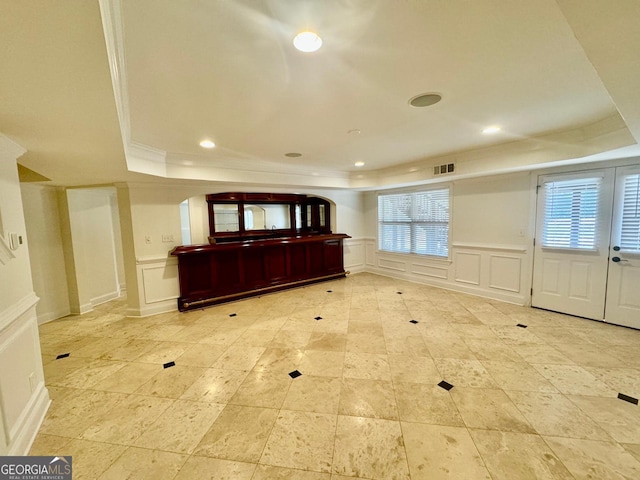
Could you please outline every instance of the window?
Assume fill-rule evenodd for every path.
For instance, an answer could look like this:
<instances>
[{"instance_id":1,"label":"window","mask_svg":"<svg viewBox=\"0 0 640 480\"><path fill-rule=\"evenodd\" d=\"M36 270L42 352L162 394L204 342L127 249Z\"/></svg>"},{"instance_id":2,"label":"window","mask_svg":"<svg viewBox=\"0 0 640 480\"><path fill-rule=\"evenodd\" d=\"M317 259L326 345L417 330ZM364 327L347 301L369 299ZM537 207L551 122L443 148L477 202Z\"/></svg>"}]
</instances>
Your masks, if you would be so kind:
<instances>
[{"instance_id":1,"label":"window","mask_svg":"<svg viewBox=\"0 0 640 480\"><path fill-rule=\"evenodd\" d=\"M624 176L624 186L622 204L622 219L620 239L620 244L621 250L629 252L640 253L640 174Z\"/></svg>"},{"instance_id":2,"label":"window","mask_svg":"<svg viewBox=\"0 0 640 480\"><path fill-rule=\"evenodd\" d=\"M597 246L596 224L602 177L594 177L554 181L550 181L544 184L545 204L542 243L542 247L590 250L595 250Z\"/></svg>"},{"instance_id":3,"label":"window","mask_svg":"<svg viewBox=\"0 0 640 480\"><path fill-rule=\"evenodd\" d=\"M449 188L412 192L378 196L378 203L379 249L384 251L448 257L449 205Z\"/></svg>"}]
</instances>

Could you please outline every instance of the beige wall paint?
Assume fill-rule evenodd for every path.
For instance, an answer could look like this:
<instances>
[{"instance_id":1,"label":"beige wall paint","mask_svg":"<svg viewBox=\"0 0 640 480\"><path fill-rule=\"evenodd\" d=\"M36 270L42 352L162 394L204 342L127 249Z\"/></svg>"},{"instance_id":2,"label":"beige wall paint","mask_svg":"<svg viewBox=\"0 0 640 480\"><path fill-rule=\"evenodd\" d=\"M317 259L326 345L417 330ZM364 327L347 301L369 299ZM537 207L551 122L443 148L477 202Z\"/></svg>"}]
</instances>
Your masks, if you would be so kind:
<instances>
[{"instance_id":1,"label":"beige wall paint","mask_svg":"<svg viewBox=\"0 0 640 480\"><path fill-rule=\"evenodd\" d=\"M62 240L60 228L60 218L58 204L58 188L36 184L22 184L21 189L24 208L34 289L40 300L37 306L38 323L43 323L70 314L69 296Z\"/></svg>"}]
</instances>

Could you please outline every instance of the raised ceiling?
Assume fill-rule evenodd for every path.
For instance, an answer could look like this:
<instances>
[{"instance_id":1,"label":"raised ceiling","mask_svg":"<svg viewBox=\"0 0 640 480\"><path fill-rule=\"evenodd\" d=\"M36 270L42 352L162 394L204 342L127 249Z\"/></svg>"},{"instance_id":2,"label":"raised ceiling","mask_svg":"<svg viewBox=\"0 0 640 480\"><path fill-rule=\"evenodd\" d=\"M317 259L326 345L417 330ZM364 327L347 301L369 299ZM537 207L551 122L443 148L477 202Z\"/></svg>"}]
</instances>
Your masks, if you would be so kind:
<instances>
[{"instance_id":1,"label":"raised ceiling","mask_svg":"<svg viewBox=\"0 0 640 480\"><path fill-rule=\"evenodd\" d=\"M29 150L22 161L26 166L62 184L95 183L142 178L132 172L174 178L372 188L386 183L387 172L418 171L408 181L425 180L440 157L476 162L475 170L495 168L486 157L545 150L538 163L567 160L633 145L634 99L612 93L628 91L621 76L633 54L617 65L602 61L608 51L632 51L637 38L615 38L603 47L603 29L620 25L620 14L640 15L635 0L613 0L603 15L599 0L537 0L531 3L497 0L470 2L371 0L177 1L139 0L45 2L38 10L21 2L10 2L2 19L2 64L7 67L0 79L0 130ZM291 41L296 32L311 28L323 37L323 48L307 55L294 49ZM408 99L425 92L439 93L443 101L424 109L409 106ZM492 136L481 135L482 128L499 124L503 130ZM205 151L198 144L204 137L214 140L218 147ZM594 16L603 17L601 28L583 28ZM291 151L303 154L298 159L284 156Z\"/></svg>"}]
</instances>

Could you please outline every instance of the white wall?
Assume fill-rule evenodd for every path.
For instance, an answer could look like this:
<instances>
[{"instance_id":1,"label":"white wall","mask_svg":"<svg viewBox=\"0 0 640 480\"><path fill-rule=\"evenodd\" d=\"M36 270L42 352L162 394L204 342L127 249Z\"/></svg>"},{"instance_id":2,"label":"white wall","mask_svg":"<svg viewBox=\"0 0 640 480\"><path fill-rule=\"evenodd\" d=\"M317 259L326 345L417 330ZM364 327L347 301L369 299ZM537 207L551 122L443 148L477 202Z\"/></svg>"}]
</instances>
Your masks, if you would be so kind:
<instances>
[{"instance_id":1,"label":"white wall","mask_svg":"<svg viewBox=\"0 0 640 480\"><path fill-rule=\"evenodd\" d=\"M29 254L16 159L25 152L22 148L0 134L0 285L0 380L0 455L26 455L49 406L49 396L45 387L37 325L36 306L38 299L33 290ZM5 249L7 237L12 231L23 237L23 244L13 251Z\"/></svg>"},{"instance_id":2,"label":"white wall","mask_svg":"<svg viewBox=\"0 0 640 480\"><path fill-rule=\"evenodd\" d=\"M120 293L119 269L116 244L120 239L120 227L114 226L115 188L68 189L66 193L69 221L68 225L70 236L74 268L74 278L69 279L77 284L78 302L70 301L73 313L83 313L90 310L96 305L118 297Z\"/></svg>"},{"instance_id":3,"label":"white wall","mask_svg":"<svg viewBox=\"0 0 640 480\"><path fill-rule=\"evenodd\" d=\"M450 250L448 259L440 259L409 254L396 254L377 251L377 192L368 192L364 199L365 243L366 269L382 274L526 305L529 300L531 247L533 233L530 229L531 195L531 180L529 172L455 181L447 184L451 187Z\"/></svg>"},{"instance_id":4,"label":"white wall","mask_svg":"<svg viewBox=\"0 0 640 480\"><path fill-rule=\"evenodd\" d=\"M40 299L36 309L39 323L47 322L68 315L70 311L69 296L63 250L58 203L58 190L54 187L37 184L22 183L21 188L34 290L36 294Z\"/></svg>"}]
</instances>

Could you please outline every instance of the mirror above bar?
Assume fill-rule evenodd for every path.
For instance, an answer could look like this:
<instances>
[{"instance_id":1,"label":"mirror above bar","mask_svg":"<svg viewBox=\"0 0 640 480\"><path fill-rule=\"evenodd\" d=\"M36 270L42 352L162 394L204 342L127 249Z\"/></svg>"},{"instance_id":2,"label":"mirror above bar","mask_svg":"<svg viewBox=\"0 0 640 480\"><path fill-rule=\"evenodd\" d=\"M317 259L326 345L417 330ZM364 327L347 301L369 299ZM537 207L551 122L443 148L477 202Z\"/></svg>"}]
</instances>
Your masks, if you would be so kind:
<instances>
[{"instance_id":1,"label":"mirror above bar","mask_svg":"<svg viewBox=\"0 0 640 480\"><path fill-rule=\"evenodd\" d=\"M247 193L230 192L229 193L211 194L206 196L209 214L209 242L213 244L233 241L331 233L330 203L322 198L298 194Z\"/></svg>"}]
</instances>

